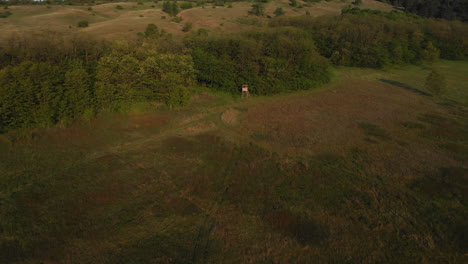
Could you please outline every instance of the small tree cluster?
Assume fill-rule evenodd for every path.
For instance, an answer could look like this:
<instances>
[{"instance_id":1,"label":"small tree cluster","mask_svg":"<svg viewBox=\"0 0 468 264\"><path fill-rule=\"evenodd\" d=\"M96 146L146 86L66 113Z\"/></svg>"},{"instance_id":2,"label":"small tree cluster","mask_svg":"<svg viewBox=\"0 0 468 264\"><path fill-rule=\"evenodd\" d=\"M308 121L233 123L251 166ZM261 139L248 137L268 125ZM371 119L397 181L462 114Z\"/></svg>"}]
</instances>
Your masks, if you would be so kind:
<instances>
[{"instance_id":1,"label":"small tree cluster","mask_svg":"<svg viewBox=\"0 0 468 264\"><path fill-rule=\"evenodd\" d=\"M284 10L282 10L284 9L280 7L278 8L274 11L275 16L281 16L285 14Z\"/></svg>"},{"instance_id":2,"label":"small tree cluster","mask_svg":"<svg viewBox=\"0 0 468 264\"><path fill-rule=\"evenodd\" d=\"M89 26L89 22L85 20L81 20L83 21L79 21L77 24L78 27L87 27Z\"/></svg>"},{"instance_id":3,"label":"small tree cluster","mask_svg":"<svg viewBox=\"0 0 468 264\"><path fill-rule=\"evenodd\" d=\"M248 11L248 13L257 16L263 16L265 13L265 8L263 4L257 3L255 3L251 5L252 9Z\"/></svg>"},{"instance_id":4,"label":"small tree cluster","mask_svg":"<svg viewBox=\"0 0 468 264\"><path fill-rule=\"evenodd\" d=\"M171 1L173 2L167 1L163 3L163 8L162 10L172 16L176 16L179 12L179 6L178 6L176 1Z\"/></svg>"}]
</instances>

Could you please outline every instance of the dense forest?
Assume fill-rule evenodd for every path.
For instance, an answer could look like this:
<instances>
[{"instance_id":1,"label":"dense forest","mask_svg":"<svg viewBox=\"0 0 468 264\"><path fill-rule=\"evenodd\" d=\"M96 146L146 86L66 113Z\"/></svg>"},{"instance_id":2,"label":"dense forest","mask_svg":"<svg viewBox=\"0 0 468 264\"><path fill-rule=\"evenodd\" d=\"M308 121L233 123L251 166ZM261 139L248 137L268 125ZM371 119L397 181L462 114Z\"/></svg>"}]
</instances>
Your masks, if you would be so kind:
<instances>
[{"instance_id":1,"label":"dense forest","mask_svg":"<svg viewBox=\"0 0 468 264\"><path fill-rule=\"evenodd\" d=\"M27 36L14 35L0 51L0 132L19 128L46 127L59 123L66 125L78 118L90 118L103 111L125 111L135 103L151 101L158 101L170 107L185 105L189 100L192 87L196 84L234 94L239 92L240 85L248 83L253 94L266 95L295 90L311 89L330 80L329 64L387 69L393 65L432 63L440 57L446 59L464 59L468 57L467 37L468 27L465 23L424 19L396 11L389 13L348 8L338 17L313 18L309 16L293 17L280 17L272 20L268 26L259 30L235 34L212 36L202 29L190 33L180 42L150 23L137 42L122 42L110 43L77 36L68 38L52 33Z\"/></svg>"},{"instance_id":2,"label":"dense forest","mask_svg":"<svg viewBox=\"0 0 468 264\"><path fill-rule=\"evenodd\" d=\"M379 1L392 4L398 7L402 7L406 10L410 12L415 13L421 16L428 17L432 17L448 19L452 20L457 19L464 21L468 20L468 0L379 0Z\"/></svg>"}]
</instances>

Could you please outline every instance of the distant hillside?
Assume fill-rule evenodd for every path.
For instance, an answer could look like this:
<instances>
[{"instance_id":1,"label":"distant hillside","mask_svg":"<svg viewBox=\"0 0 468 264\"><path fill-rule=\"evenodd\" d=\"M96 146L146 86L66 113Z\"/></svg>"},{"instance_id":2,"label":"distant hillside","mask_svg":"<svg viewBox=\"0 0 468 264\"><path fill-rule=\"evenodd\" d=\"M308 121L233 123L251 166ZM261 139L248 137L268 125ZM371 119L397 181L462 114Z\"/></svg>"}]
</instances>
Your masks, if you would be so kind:
<instances>
[{"instance_id":1,"label":"distant hillside","mask_svg":"<svg viewBox=\"0 0 468 264\"><path fill-rule=\"evenodd\" d=\"M428 17L432 17L448 19L452 20L457 19L464 21L468 21L468 0L378 0L381 2L390 3L394 5L403 7L410 12L415 13L421 16Z\"/></svg>"}]
</instances>

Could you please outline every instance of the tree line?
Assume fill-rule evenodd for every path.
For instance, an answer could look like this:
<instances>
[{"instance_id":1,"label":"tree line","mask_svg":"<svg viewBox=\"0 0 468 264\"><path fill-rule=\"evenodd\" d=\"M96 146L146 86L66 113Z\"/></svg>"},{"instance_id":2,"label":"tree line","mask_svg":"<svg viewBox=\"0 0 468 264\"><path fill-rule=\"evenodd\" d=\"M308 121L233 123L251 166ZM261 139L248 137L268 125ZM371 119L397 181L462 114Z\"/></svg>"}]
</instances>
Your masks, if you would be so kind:
<instances>
[{"instance_id":1,"label":"tree line","mask_svg":"<svg viewBox=\"0 0 468 264\"><path fill-rule=\"evenodd\" d=\"M312 35L319 52L336 65L365 67L384 68L392 65L429 63L440 58L462 60L468 58L468 25L462 22L430 19L425 19L409 14L398 11L386 12L371 10L362 10L358 8L344 9L340 17L329 17L313 18L308 16L296 17L279 17L270 22L270 26L275 27L290 26L303 29Z\"/></svg>"},{"instance_id":2,"label":"tree line","mask_svg":"<svg viewBox=\"0 0 468 264\"><path fill-rule=\"evenodd\" d=\"M393 65L431 63L440 57L446 59L466 59L468 55L468 26L462 22L424 19L403 13L393 13L355 9L346 9L341 16L316 18L308 16L274 18L268 26L252 31L234 34L210 35L204 28L193 31L182 40L176 40L151 23L135 42L121 42L111 43L82 36L65 37L53 32L30 35L17 35L10 38L0 50L0 132L21 128L50 126L59 123L67 124L78 118L90 118L102 111L125 111L134 103L152 101L157 101L172 107L183 106L189 102L191 87L195 84L204 85L214 89L236 94L242 84L248 84L253 94L267 95L316 87L330 80L329 64L351 66L385 68Z\"/></svg>"},{"instance_id":3,"label":"tree line","mask_svg":"<svg viewBox=\"0 0 468 264\"><path fill-rule=\"evenodd\" d=\"M410 12L415 13L421 16L428 17L433 17L454 20L456 19L464 21L468 21L468 1L464 0L378 0L381 2L389 3L397 7L401 7Z\"/></svg>"},{"instance_id":4,"label":"tree line","mask_svg":"<svg viewBox=\"0 0 468 264\"><path fill-rule=\"evenodd\" d=\"M190 96L190 89L196 82L231 93L238 93L240 85L247 83L252 87L252 92L265 95L291 90L309 89L329 80L327 60L319 55L315 50L313 40L301 30L269 29L259 32L248 32L235 35L211 37L202 29L189 35L184 41L176 41L170 35L160 33L156 25L150 24L144 33L139 34L140 39L134 43L124 42L109 43L84 37L64 38L52 32L29 36L19 35L12 37L0 51L0 131L5 132L12 129L50 126L60 122L66 125L78 118L90 118L102 111L124 111L137 102L157 101L172 107L182 106L188 103Z\"/></svg>"}]
</instances>

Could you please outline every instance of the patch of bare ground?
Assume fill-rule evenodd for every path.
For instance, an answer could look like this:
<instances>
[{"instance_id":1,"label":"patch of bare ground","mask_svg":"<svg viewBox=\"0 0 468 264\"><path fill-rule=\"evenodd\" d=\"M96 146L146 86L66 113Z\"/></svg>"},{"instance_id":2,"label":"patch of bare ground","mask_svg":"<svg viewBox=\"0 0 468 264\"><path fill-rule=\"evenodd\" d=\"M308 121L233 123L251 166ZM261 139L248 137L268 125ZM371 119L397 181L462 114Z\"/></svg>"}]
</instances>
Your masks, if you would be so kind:
<instances>
[{"instance_id":1,"label":"patch of bare ground","mask_svg":"<svg viewBox=\"0 0 468 264\"><path fill-rule=\"evenodd\" d=\"M229 126L234 126L238 124L239 123L240 113L239 111L231 108L223 112L221 116L221 119L223 123Z\"/></svg>"}]
</instances>

